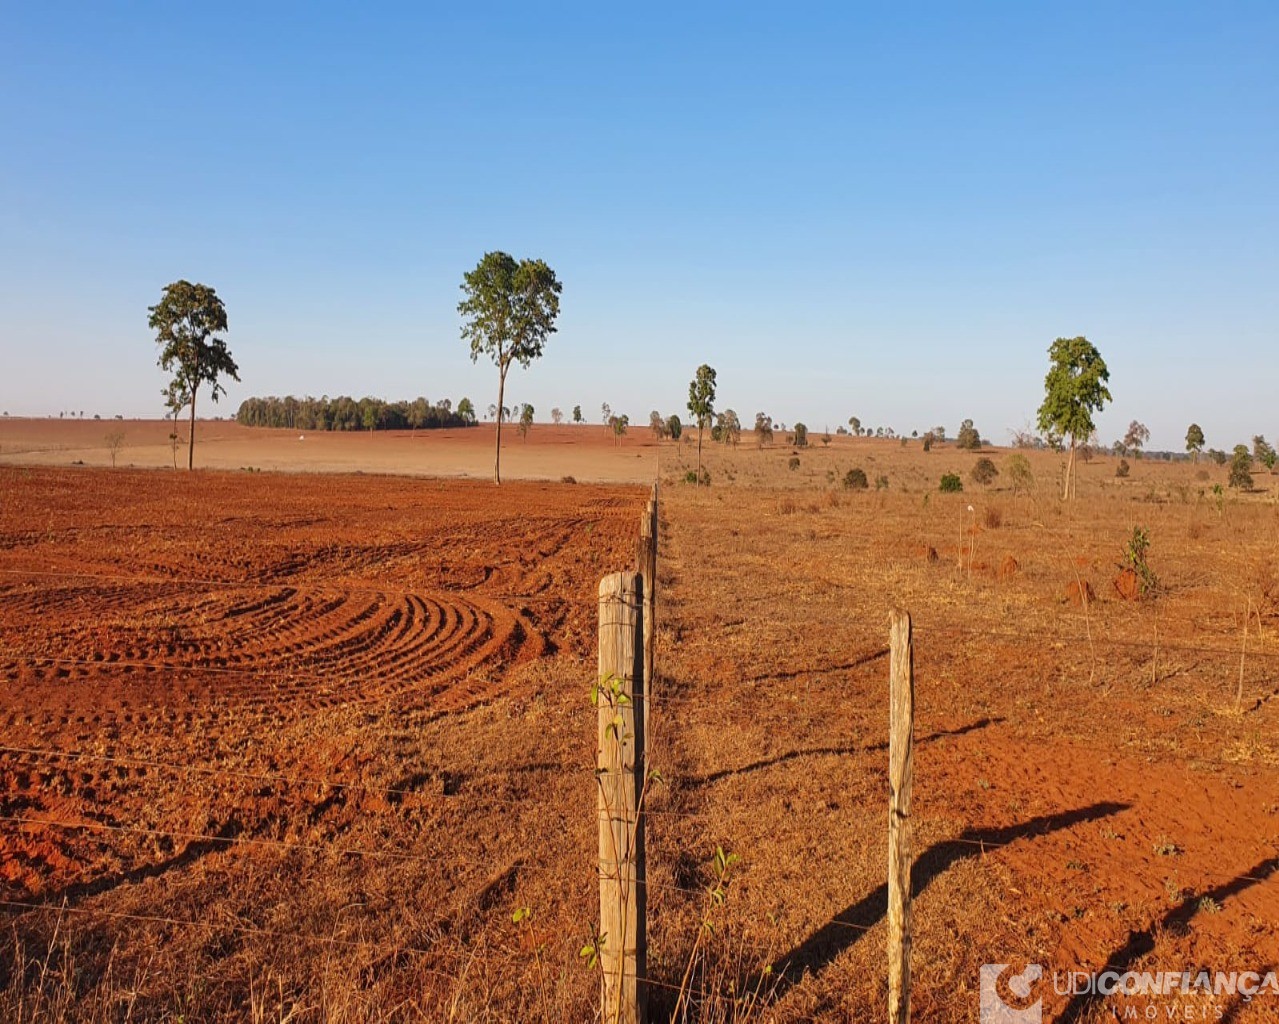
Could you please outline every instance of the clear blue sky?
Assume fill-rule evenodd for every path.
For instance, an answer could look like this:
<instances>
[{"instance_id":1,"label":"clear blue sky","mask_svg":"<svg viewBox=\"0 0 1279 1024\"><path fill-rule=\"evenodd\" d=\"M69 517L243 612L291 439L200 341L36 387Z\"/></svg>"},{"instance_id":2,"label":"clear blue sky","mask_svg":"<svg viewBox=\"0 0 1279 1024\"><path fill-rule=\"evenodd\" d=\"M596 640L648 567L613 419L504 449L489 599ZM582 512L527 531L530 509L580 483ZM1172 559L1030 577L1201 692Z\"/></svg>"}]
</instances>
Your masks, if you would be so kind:
<instances>
[{"instance_id":1,"label":"clear blue sky","mask_svg":"<svg viewBox=\"0 0 1279 1024\"><path fill-rule=\"evenodd\" d=\"M718 368L721 406L832 429L851 415L904 432L971 418L996 443L1035 416L1052 339L1085 333L1108 359L1115 401L1098 423L1109 442L1135 417L1151 427L1153 446L1180 448L1191 418L1218 448L1279 429L1274 366L1279 336L1279 4L1000 4L751 5L299 4L6 4L0 14L0 406L14 414L159 415L164 382L145 316L166 283L183 277L215 286L227 305L241 379L216 411L229 415L248 394L469 395L482 410L497 394L492 365L471 366L456 312L461 276L490 248L547 259L565 284L560 329L531 371L513 370L508 395L547 413L579 403L597 421L601 401L644 421L650 409L684 412L688 381L699 362Z\"/></svg>"}]
</instances>

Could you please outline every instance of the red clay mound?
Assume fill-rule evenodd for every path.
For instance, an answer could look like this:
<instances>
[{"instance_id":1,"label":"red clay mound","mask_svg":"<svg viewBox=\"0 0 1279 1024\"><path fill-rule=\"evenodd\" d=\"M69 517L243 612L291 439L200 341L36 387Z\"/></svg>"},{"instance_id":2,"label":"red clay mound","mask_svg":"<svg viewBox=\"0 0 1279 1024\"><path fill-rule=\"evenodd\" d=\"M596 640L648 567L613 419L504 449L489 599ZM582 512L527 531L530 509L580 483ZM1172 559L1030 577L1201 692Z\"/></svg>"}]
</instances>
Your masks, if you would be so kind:
<instances>
[{"instance_id":1,"label":"red clay mound","mask_svg":"<svg viewBox=\"0 0 1279 1024\"><path fill-rule=\"evenodd\" d=\"M1120 571L1113 581L1114 588L1121 598L1126 601L1136 601L1142 596L1141 582L1135 571L1129 567Z\"/></svg>"},{"instance_id":2,"label":"red clay mound","mask_svg":"<svg viewBox=\"0 0 1279 1024\"><path fill-rule=\"evenodd\" d=\"M1065 589L1065 598L1075 606L1081 606L1086 602L1090 604L1095 601L1095 594L1091 585L1088 581L1072 581Z\"/></svg>"}]
</instances>

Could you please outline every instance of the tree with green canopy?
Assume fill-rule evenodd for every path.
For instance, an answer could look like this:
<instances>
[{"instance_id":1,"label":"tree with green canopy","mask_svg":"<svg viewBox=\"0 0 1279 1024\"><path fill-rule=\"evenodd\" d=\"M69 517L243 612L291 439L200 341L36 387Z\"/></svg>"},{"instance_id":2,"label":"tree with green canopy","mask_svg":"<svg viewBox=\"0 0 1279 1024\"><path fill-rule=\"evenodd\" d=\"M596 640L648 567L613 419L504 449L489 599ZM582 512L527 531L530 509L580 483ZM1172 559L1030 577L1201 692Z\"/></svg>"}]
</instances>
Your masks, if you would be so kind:
<instances>
[{"instance_id":1,"label":"tree with green canopy","mask_svg":"<svg viewBox=\"0 0 1279 1024\"><path fill-rule=\"evenodd\" d=\"M494 483L500 484L501 427L505 412L503 403L506 378L512 362L518 362L525 368L542 355L546 339L556 331L555 322L559 313L561 285L552 269L541 259L516 260L505 252L496 251L486 253L473 270L465 274L461 289L466 297L457 306L462 319L461 337L469 342L473 363L484 353L492 359L499 371L498 413L495 452Z\"/></svg>"},{"instance_id":2,"label":"tree with green canopy","mask_svg":"<svg viewBox=\"0 0 1279 1024\"><path fill-rule=\"evenodd\" d=\"M1051 367L1045 378L1045 399L1038 411L1038 427L1054 438L1069 437L1070 445L1062 500L1070 498L1075 492L1075 453L1078 439L1087 438L1095 431L1093 415L1113 399L1107 387L1109 372L1098 350L1083 336L1068 339L1059 337L1049 348Z\"/></svg>"},{"instance_id":3,"label":"tree with green canopy","mask_svg":"<svg viewBox=\"0 0 1279 1024\"><path fill-rule=\"evenodd\" d=\"M1205 444L1205 437L1201 427L1196 423L1191 423L1187 431L1186 438L1186 449L1192 456L1192 461L1197 462L1198 455L1201 453Z\"/></svg>"},{"instance_id":4,"label":"tree with green canopy","mask_svg":"<svg viewBox=\"0 0 1279 1024\"><path fill-rule=\"evenodd\" d=\"M716 371L707 364L702 364L696 371L695 376L690 383L687 407L698 428L697 455L697 479L700 483L702 476L702 451L703 431L711 422L714 415L714 403L716 395Z\"/></svg>"},{"instance_id":5,"label":"tree with green canopy","mask_svg":"<svg viewBox=\"0 0 1279 1024\"><path fill-rule=\"evenodd\" d=\"M188 470L193 468L196 402L199 385L209 383L214 403L225 391L220 378L227 377L238 381L238 367L219 332L227 331L227 317L224 305L212 287L181 280L165 286L160 302L149 308L149 327L156 331L156 341L161 347L157 365L174 376L165 393L171 403L179 396L189 402L190 417L188 447Z\"/></svg>"}]
</instances>

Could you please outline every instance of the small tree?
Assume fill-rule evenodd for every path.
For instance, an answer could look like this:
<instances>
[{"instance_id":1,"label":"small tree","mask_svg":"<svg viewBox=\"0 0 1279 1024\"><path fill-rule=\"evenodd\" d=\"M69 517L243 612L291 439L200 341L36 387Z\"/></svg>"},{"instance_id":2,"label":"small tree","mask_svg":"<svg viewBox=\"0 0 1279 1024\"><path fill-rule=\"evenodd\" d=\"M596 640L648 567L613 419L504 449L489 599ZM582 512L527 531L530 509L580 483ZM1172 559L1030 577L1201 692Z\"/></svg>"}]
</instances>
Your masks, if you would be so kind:
<instances>
[{"instance_id":1,"label":"small tree","mask_svg":"<svg viewBox=\"0 0 1279 1024\"><path fill-rule=\"evenodd\" d=\"M583 416L580 404L574 406L572 413L572 419L575 424L579 424L583 422Z\"/></svg>"},{"instance_id":2,"label":"small tree","mask_svg":"<svg viewBox=\"0 0 1279 1024\"><path fill-rule=\"evenodd\" d=\"M848 421L849 429L854 436L861 436L861 422L859 418L855 416L851 416Z\"/></svg>"},{"instance_id":3,"label":"small tree","mask_svg":"<svg viewBox=\"0 0 1279 1024\"><path fill-rule=\"evenodd\" d=\"M1251 474L1252 456L1247 446L1242 444L1235 446L1230 464L1230 469L1228 482L1230 487L1239 489L1248 490L1252 489L1254 482Z\"/></svg>"},{"instance_id":4,"label":"small tree","mask_svg":"<svg viewBox=\"0 0 1279 1024\"><path fill-rule=\"evenodd\" d=\"M1265 439L1264 435L1256 435L1253 439L1253 456L1255 460L1263 465L1268 471L1272 471L1277 461L1276 449Z\"/></svg>"},{"instance_id":5,"label":"small tree","mask_svg":"<svg viewBox=\"0 0 1279 1024\"><path fill-rule=\"evenodd\" d=\"M717 438L722 444L735 446L739 443L741 430L739 417L733 409L728 409L718 415L716 426Z\"/></svg>"},{"instance_id":6,"label":"small tree","mask_svg":"<svg viewBox=\"0 0 1279 1024\"><path fill-rule=\"evenodd\" d=\"M1137 458L1141 458L1144 445L1149 441L1150 432L1146 426L1138 421L1132 420L1123 439L1123 447L1127 453L1131 453Z\"/></svg>"},{"instance_id":7,"label":"small tree","mask_svg":"<svg viewBox=\"0 0 1279 1024\"><path fill-rule=\"evenodd\" d=\"M1059 337L1049 348L1051 367L1045 378L1045 399L1038 411L1038 427L1053 437L1070 439L1070 451L1064 483L1063 500L1074 494L1075 447L1079 438L1088 438L1094 431L1093 413L1101 410L1112 397L1106 385L1109 379L1109 372L1098 350L1083 336L1068 339Z\"/></svg>"},{"instance_id":8,"label":"small tree","mask_svg":"<svg viewBox=\"0 0 1279 1024\"><path fill-rule=\"evenodd\" d=\"M177 424L180 413L188 404L190 400L181 381L175 378L162 393L165 398L165 402L167 417L172 418L172 424L168 438L170 442L174 469L178 469L177 458L177 451L181 442Z\"/></svg>"},{"instance_id":9,"label":"small tree","mask_svg":"<svg viewBox=\"0 0 1279 1024\"><path fill-rule=\"evenodd\" d=\"M190 412L188 460L188 469L193 469L196 400L200 384L209 383L214 403L225 390L220 379L227 376L238 382L238 367L219 333L227 330L226 308L212 287L180 280L166 286L160 302L149 308L149 326L156 331L156 342L162 347L157 365L174 376L169 395L175 394L173 384L188 399Z\"/></svg>"},{"instance_id":10,"label":"small tree","mask_svg":"<svg viewBox=\"0 0 1279 1024\"><path fill-rule=\"evenodd\" d=\"M755 419L754 431L757 442L757 447L762 449L767 444L772 444L774 434L772 418L763 412L757 412Z\"/></svg>"},{"instance_id":11,"label":"small tree","mask_svg":"<svg viewBox=\"0 0 1279 1024\"><path fill-rule=\"evenodd\" d=\"M1015 495L1023 491L1029 493L1033 490L1034 480L1029 461L1025 455L1018 452L1010 455L1005 462L1005 469L1007 473Z\"/></svg>"},{"instance_id":12,"label":"small tree","mask_svg":"<svg viewBox=\"0 0 1279 1024\"><path fill-rule=\"evenodd\" d=\"M796 422L793 426L792 431L792 444L796 447L808 447L808 429L804 423L800 422Z\"/></svg>"},{"instance_id":13,"label":"small tree","mask_svg":"<svg viewBox=\"0 0 1279 1024\"><path fill-rule=\"evenodd\" d=\"M608 422L608 426L614 437L616 445L620 443L620 438L626 434L629 423L629 419L627 415L624 414L620 415L611 415Z\"/></svg>"},{"instance_id":14,"label":"small tree","mask_svg":"<svg viewBox=\"0 0 1279 1024\"><path fill-rule=\"evenodd\" d=\"M563 421L563 413L561 409L555 406L551 411L551 416L553 424L557 426L561 425Z\"/></svg>"},{"instance_id":15,"label":"small tree","mask_svg":"<svg viewBox=\"0 0 1279 1024\"><path fill-rule=\"evenodd\" d=\"M956 441L957 447L967 450L980 450L981 446L980 436L971 419L965 419L962 423L957 434Z\"/></svg>"},{"instance_id":16,"label":"small tree","mask_svg":"<svg viewBox=\"0 0 1279 1024\"><path fill-rule=\"evenodd\" d=\"M702 364L697 370L693 379L690 383L687 407L697 426L697 479L701 481L702 471L702 449L703 431L711 423L714 412L714 403L716 395L716 371L707 364Z\"/></svg>"},{"instance_id":17,"label":"small tree","mask_svg":"<svg viewBox=\"0 0 1279 1024\"><path fill-rule=\"evenodd\" d=\"M656 440L660 442L666 436L667 430L666 422L658 410L652 410L650 414L650 429Z\"/></svg>"},{"instance_id":18,"label":"small tree","mask_svg":"<svg viewBox=\"0 0 1279 1024\"><path fill-rule=\"evenodd\" d=\"M521 406L518 429L525 444L528 436L527 435L533 424L535 411L533 406L529 403L525 403Z\"/></svg>"},{"instance_id":19,"label":"small tree","mask_svg":"<svg viewBox=\"0 0 1279 1024\"><path fill-rule=\"evenodd\" d=\"M674 441L678 442L682 435L682 424L677 414L671 414L667 421L666 427L668 436Z\"/></svg>"},{"instance_id":20,"label":"small tree","mask_svg":"<svg viewBox=\"0 0 1279 1024\"><path fill-rule=\"evenodd\" d=\"M471 425L476 422L476 415L473 403L468 397L463 397L459 402L457 408L457 414L466 424Z\"/></svg>"},{"instance_id":21,"label":"small tree","mask_svg":"<svg viewBox=\"0 0 1279 1024\"><path fill-rule=\"evenodd\" d=\"M607 401L601 404L602 419L602 423L607 426L611 426L612 420L612 413L610 405Z\"/></svg>"},{"instance_id":22,"label":"small tree","mask_svg":"<svg viewBox=\"0 0 1279 1024\"><path fill-rule=\"evenodd\" d=\"M495 452L494 483L500 484L500 447L505 381L513 361L526 368L542 354L547 338L556 331L555 322L559 314L561 285L552 269L541 259L516 260L504 252L494 251L485 254L473 270L465 274L461 289L466 297L456 307L463 320L461 336L469 342L472 362L486 353L499 369L498 413Z\"/></svg>"},{"instance_id":23,"label":"small tree","mask_svg":"<svg viewBox=\"0 0 1279 1024\"><path fill-rule=\"evenodd\" d=\"M1198 455L1202 452L1205 444L1205 436L1200 426L1196 423L1192 423L1188 428L1186 436L1186 449L1192 456L1192 461L1197 462Z\"/></svg>"},{"instance_id":24,"label":"small tree","mask_svg":"<svg viewBox=\"0 0 1279 1024\"><path fill-rule=\"evenodd\" d=\"M922 439L923 452L930 452L934 443L935 437L934 433L931 430L924 433Z\"/></svg>"},{"instance_id":25,"label":"small tree","mask_svg":"<svg viewBox=\"0 0 1279 1024\"><path fill-rule=\"evenodd\" d=\"M113 430L105 435L105 445L109 454L112 468L115 468L118 454L123 446L125 435L123 430Z\"/></svg>"}]
</instances>

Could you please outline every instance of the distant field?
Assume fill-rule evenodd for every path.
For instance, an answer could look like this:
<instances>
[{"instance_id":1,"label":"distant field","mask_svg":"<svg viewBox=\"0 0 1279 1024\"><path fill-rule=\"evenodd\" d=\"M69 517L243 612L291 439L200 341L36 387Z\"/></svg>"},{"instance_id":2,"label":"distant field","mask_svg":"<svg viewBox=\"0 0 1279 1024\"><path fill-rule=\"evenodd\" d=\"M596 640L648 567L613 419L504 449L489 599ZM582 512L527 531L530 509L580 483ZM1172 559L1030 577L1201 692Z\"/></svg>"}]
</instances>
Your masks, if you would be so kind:
<instances>
[{"instance_id":1,"label":"distant field","mask_svg":"<svg viewBox=\"0 0 1279 1024\"><path fill-rule=\"evenodd\" d=\"M489 423L461 430L362 432L310 432L241 426L229 421L196 422L196 468L232 470L251 468L271 471L392 473L425 476L492 478L495 426ZM570 474L584 481L645 482L654 479L659 453L650 433L633 430L618 442L601 426L535 426L525 442L509 423L503 429L503 477L554 480ZM125 435L115 463L120 467L173 468L168 422L147 420L107 421L18 419L0 419L0 464L18 464L110 466L111 460L105 437L116 430ZM178 453L178 465L186 467L185 444Z\"/></svg>"},{"instance_id":2,"label":"distant field","mask_svg":"<svg viewBox=\"0 0 1279 1024\"><path fill-rule=\"evenodd\" d=\"M650 953L659 1021L669 1012L708 913L692 1021L851 1022L881 1017L885 1001L887 609L901 604L915 615L917 703L914 1010L919 1021L974 1021L981 964L1038 962L1050 970L1274 970L1279 962L1279 509L1272 475L1246 496L1223 489L1224 468L1134 459L1125 479L1108 457L1081 466L1078 501L1056 499L1060 456L1030 452L1034 484L1014 494L1007 451L986 451L1002 472L989 487L970 480L978 454L870 439L705 450L711 487L682 484L696 454L635 429L617 447L601 427L537 429L503 453L508 472L551 482L426 478L432 471L488 477L492 429L417 435L294 435L206 423L197 465L224 458L231 473L108 469L91 438L111 423L0 422L0 748L0 1018L64 1021L204 1019L590 1021L599 982L577 955L596 920L595 621L598 578L632 563L644 487L559 483L560 476L649 482L661 463L658 665L650 764L663 775L649 802ZM1129 601L1115 584L1134 526L1147 530L1159 596ZM1073 1001L1047 992L1044 1020L1101 1024L1118 1004ZM705 888L716 846L742 856L722 907L709 907ZM162 424L140 424L134 460L172 466ZM1274 1021L1279 1002L1223 1002L1229 1021ZM937 492L943 471L962 476L962 494ZM858 467L870 487L848 491L841 481ZM249 474L240 467L331 471Z\"/></svg>"}]
</instances>

